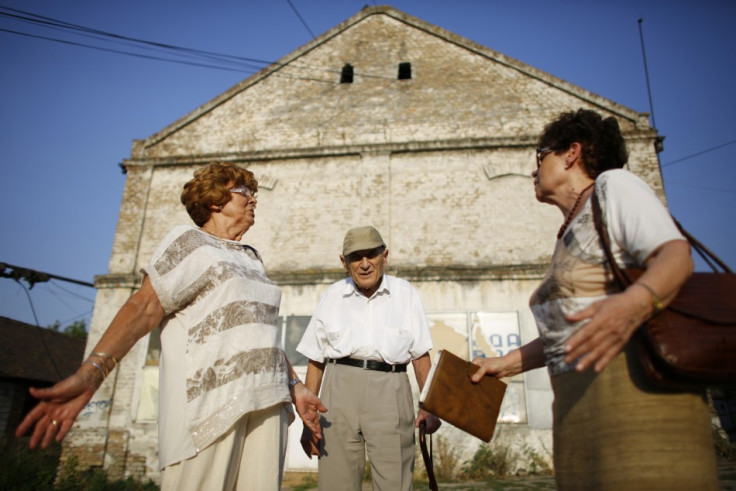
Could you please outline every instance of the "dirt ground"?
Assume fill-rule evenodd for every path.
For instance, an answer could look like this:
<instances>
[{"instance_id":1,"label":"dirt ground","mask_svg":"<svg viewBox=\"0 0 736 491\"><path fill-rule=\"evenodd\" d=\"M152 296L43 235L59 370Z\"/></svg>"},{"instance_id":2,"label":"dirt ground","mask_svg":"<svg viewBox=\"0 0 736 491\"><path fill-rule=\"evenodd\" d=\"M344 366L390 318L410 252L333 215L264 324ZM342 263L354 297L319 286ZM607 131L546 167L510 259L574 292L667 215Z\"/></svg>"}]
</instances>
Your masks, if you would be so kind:
<instances>
[{"instance_id":1,"label":"dirt ground","mask_svg":"<svg viewBox=\"0 0 736 491\"><path fill-rule=\"evenodd\" d=\"M438 483L439 489L458 491L503 490L508 491L535 490L555 490L556 488L553 476L526 476L522 477L512 477L483 482ZM306 491L317 490L317 473L293 473L287 472L284 476L282 487L282 491ZM722 464L718 467L720 491L736 491L736 462ZM421 490L429 489L425 483L417 483L413 489ZM371 482L364 482L363 490L372 490Z\"/></svg>"}]
</instances>

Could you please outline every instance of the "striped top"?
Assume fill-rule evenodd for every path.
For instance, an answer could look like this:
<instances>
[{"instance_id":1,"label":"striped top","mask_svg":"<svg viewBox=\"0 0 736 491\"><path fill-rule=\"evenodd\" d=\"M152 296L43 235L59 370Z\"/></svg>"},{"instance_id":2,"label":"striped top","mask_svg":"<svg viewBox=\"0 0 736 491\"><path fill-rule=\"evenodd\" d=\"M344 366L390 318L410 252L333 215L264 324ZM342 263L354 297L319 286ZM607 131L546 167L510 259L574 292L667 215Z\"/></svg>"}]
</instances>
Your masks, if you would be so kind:
<instances>
[{"instance_id":1,"label":"striped top","mask_svg":"<svg viewBox=\"0 0 736 491\"><path fill-rule=\"evenodd\" d=\"M158 246L145 270L166 314L161 327L162 352L160 369L159 414L160 463L163 467L192 456L205 448L229 430L244 414L290 401L286 357L280 346L277 326L281 291L267 276L260 257L255 249L238 242L215 237L192 226L180 226L173 229ZM181 430L185 430L191 438L182 441Z\"/></svg>"}]
</instances>

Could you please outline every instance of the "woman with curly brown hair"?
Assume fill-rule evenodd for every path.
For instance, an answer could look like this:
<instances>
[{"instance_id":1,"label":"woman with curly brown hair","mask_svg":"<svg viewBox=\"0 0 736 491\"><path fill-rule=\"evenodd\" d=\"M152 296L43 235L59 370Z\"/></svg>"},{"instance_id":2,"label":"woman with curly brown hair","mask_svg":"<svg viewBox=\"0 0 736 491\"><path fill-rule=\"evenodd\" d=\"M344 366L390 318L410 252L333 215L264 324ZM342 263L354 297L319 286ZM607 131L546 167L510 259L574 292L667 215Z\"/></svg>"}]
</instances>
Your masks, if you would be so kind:
<instances>
[{"instance_id":1,"label":"woman with curly brown hair","mask_svg":"<svg viewBox=\"0 0 736 491\"><path fill-rule=\"evenodd\" d=\"M195 225L176 226L158 246L146 269L141 288L125 303L77 373L48 389L32 389L32 395L41 401L16 429L18 437L33 427L30 445L46 447L53 437L60 442L106 376L137 341L159 325L161 329L161 350L159 394L159 464L162 469L162 489L180 490L185 489L279 489L283 471L288 425L293 418L292 401L307 426L321 436L318 412L326 410L317 397L300 382L279 344L277 323L281 290L268 279L258 252L239 241L254 223L258 184L251 172L229 163L214 162L201 169L185 185L180 197Z\"/></svg>"},{"instance_id":2,"label":"woman with curly brown hair","mask_svg":"<svg viewBox=\"0 0 736 491\"><path fill-rule=\"evenodd\" d=\"M553 414L554 465L559 490L630 490L718 489L708 409L702 394L657 391L643 376L630 338L638 326L670 302L693 271L689 247L660 200L642 180L623 168L629 157L616 119L583 109L566 113L546 126L538 141L537 168L532 174L537 201L557 206L564 216L548 272L529 301L541 336L504 357L473 360L481 367L472 378L478 382L483 375L507 377L547 365L554 393ZM646 271L622 293L615 286L592 219L591 196L595 192L601 205L603 222L611 238L613 255L621 267L641 267Z\"/></svg>"}]
</instances>

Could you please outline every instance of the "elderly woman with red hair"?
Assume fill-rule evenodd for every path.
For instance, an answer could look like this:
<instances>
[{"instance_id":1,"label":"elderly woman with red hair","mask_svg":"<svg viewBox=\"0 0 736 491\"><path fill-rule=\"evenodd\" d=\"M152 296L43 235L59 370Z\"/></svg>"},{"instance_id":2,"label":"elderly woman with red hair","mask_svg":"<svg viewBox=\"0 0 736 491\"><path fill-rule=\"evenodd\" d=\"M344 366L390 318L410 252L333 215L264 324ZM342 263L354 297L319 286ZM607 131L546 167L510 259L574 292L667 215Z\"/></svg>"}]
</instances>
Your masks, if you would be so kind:
<instances>
[{"instance_id":1,"label":"elderly woman with red hair","mask_svg":"<svg viewBox=\"0 0 736 491\"><path fill-rule=\"evenodd\" d=\"M41 400L16 430L18 437L33 427L30 445L46 447L52 439L62 440L106 376L138 340L160 325L162 350L160 368L159 417L159 463L162 470L162 489L279 489L283 471L288 425L293 418L292 402L307 426L321 436L318 412L326 410L317 397L300 382L279 344L277 321L281 290L268 279L258 251L240 241L255 221L257 182L251 172L229 163L214 162L197 171L184 188L180 198L195 224L175 227L158 246L148 264L141 288L128 299L78 371L49 389L31 389L32 395Z\"/></svg>"}]
</instances>

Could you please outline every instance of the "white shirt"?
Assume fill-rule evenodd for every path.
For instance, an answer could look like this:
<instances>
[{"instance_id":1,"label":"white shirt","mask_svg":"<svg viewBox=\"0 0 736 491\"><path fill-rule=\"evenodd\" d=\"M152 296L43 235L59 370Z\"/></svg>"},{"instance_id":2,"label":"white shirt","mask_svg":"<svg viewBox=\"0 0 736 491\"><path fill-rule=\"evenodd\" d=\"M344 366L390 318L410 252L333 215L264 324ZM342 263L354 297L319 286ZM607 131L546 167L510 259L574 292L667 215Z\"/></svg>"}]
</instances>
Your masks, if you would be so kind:
<instances>
[{"instance_id":1,"label":"white shirt","mask_svg":"<svg viewBox=\"0 0 736 491\"><path fill-rule=\"evenodd\" d=\"M384 274L379 288L369 299L357 290L351 278L346 278L331 285L324 294L296 350L315 362L324 362L326 358L339 358L348 357L386 362L392 364L403 364L420 357L433 347L424 308L420 298L413 286L405 280Z\"/></svg>"}]
</instances>

